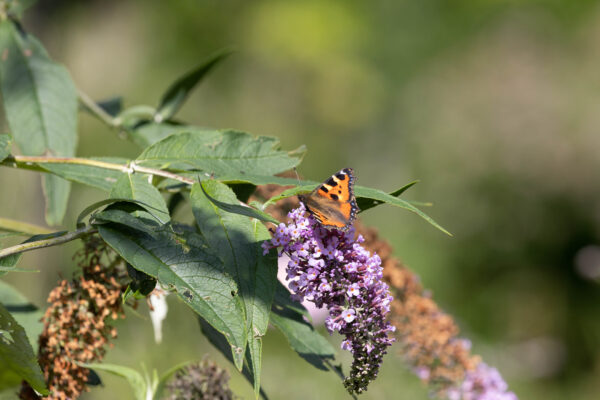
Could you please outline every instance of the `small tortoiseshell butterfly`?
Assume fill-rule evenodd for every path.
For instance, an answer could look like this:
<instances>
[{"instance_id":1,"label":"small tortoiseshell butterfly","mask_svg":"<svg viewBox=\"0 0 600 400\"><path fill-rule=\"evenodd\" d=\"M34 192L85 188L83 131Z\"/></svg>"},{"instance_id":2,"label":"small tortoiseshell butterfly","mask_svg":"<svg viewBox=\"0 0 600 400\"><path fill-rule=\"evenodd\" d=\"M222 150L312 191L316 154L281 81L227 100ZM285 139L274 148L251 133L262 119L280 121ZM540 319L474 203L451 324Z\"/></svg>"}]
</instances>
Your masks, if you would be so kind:
<instances>
[{"instance_id":1,"label":"small tortoiseshell butterfly","mask_svg":"<svg viewBox=\"0 0 600 400\"><path fill-rule=\"evenodd\" d=\"M355 177L351 168L344 168L333 175L309 194L298 196L299 200L303 202L310 214L314 216L320 224L326 228L335 228L345 231L351 226L359 210L356 201L353 190Z\"/></svg>"}]
</instances>

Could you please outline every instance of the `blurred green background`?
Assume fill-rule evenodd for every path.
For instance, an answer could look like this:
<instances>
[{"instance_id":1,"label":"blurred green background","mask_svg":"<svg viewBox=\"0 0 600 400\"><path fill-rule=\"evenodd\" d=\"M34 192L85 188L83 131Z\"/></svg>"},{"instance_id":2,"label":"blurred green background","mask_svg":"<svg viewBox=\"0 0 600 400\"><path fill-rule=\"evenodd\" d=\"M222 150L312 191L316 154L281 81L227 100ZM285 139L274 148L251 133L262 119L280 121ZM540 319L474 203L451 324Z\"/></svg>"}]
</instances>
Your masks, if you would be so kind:
<instances>
[{"instance_id":1,"label":"blurred green background","mask_svg":"<svg viewBox=\"0 0 600 400\"><path fill-rule=\"evenodd\" d=\"M287 150L306 144L309 150L299 171L309 179L323 179L344 166L354 167L359 184L391 191L416 178L422 181L405 197L435 203L427 212L455 235L449 238L407 211L383 206L360 216L394 246L395 254L420 276L441 306L455 317L463 332L487 363L498 367L520 399L598 399L600 391L600 289L597 282L600 275L600 3L596 1L554 0L387 0L235 1L231 0L117 1L39 1L28 13L24 26L40 38L54 59L66 64L78 86L96 100L123 94L126 105L155 104L171 81L222 47L234 47L238 52L217 68L193 95L177 117L195 124L279 137ZM200 358L208 351L217 362L226 363L200 334L192 313L172 298L162 344L154 345L150 321L132 314L119 324L119 338L105 360L139 368L141 363L161 371L181 361ZM288 348L283 337L271 330L265 341L263 386L273 399L347 399L339 380L308 365ZM60 276L69 276L76 244L26 254L20 265L42 270L39 274L10 274L4 277L40 306ZM38 176L32 173L0 168L0 215L43 225L43 202ZM427 391L391 351L378 379L361 399L427 399ZM86 114L81 114L79 156L136 156L139 150ZM81 397L87 399L130 399L127 383L102 373L105 386ZM72 228L76 214L104 193L74 185L65 227ZM233 390L245 399L253 398L250 386L230 367Z\"/></svg>"}]
</instances>

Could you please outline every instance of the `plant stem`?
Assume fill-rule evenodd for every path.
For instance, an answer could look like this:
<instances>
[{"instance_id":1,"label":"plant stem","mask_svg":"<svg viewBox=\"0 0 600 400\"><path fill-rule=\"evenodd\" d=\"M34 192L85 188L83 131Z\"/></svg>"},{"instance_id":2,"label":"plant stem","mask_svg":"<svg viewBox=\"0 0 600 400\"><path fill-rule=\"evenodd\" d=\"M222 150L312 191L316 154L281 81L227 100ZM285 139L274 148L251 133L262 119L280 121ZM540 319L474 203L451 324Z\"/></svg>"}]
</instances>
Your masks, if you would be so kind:
<instances>
[{"instance_id":1,"label":"plant stem","mask_svg":"<svg viewBox=\"0 0 600 400\"><path fill-rule=\"evenodd\" d=\"M24 243L0 250L0 259L11 255L42 248L54 246L69 242L77 239L89 234L96 233L96 229L92 225L88 225L71 232L69 232L61 236Z\"/></svg>"},{"instance_id":2,"label":"plant stem","mask_svg":"<svg viewBox=\"0 0 600 400\"><path fill-rule=\"evenodd\" d=\"M105 123L112 128L118 128L120 124L118 119L114 118L103 109L85 93L78 88L78 94L80 102L94 115L99 119Z\"/></svg>"},{"instance_id":3,"label":"plant stem","mask_svg":"<svg viewBox=\"0 0 600 400\"><path fill-rule=\"evenodd\" d=\"M125 173L132 173L137 172L159 176L175 180L191 185L195 180L163 170L140 166L133 162L126 164L118 164L85 158L71 157L26 156L15 155L8 157L0 163L2 165L45 172L49 172L37 167L36 169L36 164L71 164L84 165L94 167L119 171Z\"/></svg>"}]
</instances>

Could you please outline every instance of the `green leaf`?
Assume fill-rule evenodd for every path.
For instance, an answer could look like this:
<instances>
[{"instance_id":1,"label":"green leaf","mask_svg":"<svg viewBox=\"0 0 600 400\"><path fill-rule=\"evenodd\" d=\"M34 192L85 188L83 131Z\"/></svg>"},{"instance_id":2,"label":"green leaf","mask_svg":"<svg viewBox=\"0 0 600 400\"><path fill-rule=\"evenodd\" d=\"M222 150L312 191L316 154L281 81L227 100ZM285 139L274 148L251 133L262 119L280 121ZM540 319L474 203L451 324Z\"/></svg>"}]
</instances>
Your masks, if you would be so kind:
<instances>
[{"instance_id":1,"label":"green leaf","mask_svg":"<svg viewBox=\"0 0 600 400\"><path fill-rule=\"evenodd\" d=\"M223 210L228 212L245 216L267 222L271 222L275 224L279 224L281 222L276 219L270 215L262 211L248 206L244 206L239 204L233 204L222 202L214 198L207 194L204 188L206 181L200 183L200 187L204 195L215 205Z\"/></svg>"},{"instance_id":2,"label":"green leaf","mask_svg":"<svg viewBox=\"0 0 600 400\"><path fill-rule=\"evenodd\" d=\"M144 120L135 124L127 130L129 136L134 143L143 148L150 146L175 133L179 132L196 130L197 128L185 125L173 124L167 122L157 123L148 120Z\"/></svg>"},{"instance_id":3,"label":"green leaf","mask_svg":"<svg viewBox=\"0 0 600 400\"><path fill-rule=\"evenodd\" d=\"M212 69L216 65L230 54L230 51L222 51L213 55L207 59L198 66L175 81L167 90L161 99L154 119L158 122L171 118L180 108L192 90Z\"/></svg>"},{"instance_id":4,"label":"green leaf","mask_svg":"<svg viewBox=\"0 0 600 400\"><path fill-rule=\"evenodd\" d=\"M42 187L45 199L46 199L45 216L46 223L51 226L60 224L66 212L71 183L54 175L44 175L42 178Z\"/></svg>"},{"instance_id":5,"label":"green leaf","mask_svg":"<svg viewBox=\"0 0 600 400\"><path fill-rule=\"evenodd\" d=\"M37 391L45 395L50 394L46 387L43 375L24 329L17 322L4 306L0 304L0 367L3 371L3 375L7 374L13 374L25 380Z\"/></svg>"},{"instance_id":6,"label":"green leaf","mask_svg":"<svg viewBox=\"0 0 600 400\"><path fill-rule=\"evenodd\" d=\"M4 306L12 315L15 319L25 330L32 346L35 351L37 351L38 343L38 338L44 328L41 320L43 313L22 294L12 286L5 282L0 281L0 301Z\"/></svg>"},{"instance_id":7,"label":"green leaf","mask_svg":"<svg viewBox=\"0 0 600 400\"><path fill-rule=\"evenodd\" d=\"M106 191L110 191L115 182L123 175L122 171L89 165L65 163L37 163L40 167L47 171L70 181L79 183ZM126 166L129 160L121 158L107 157L100 157L98 158L90 158L90 160L100 161L122 167Z\"/></svg>"},{"instance_id":8,"label":"green leaf","mask_svg":"<svg viewBox=\"0 0 600 400\"><path fill-rule=\"evenodd\" d=\"M198 318L202 333L217 350L219 350L228 361L235 365L235 364L226 339L222 334L217 331L205 321L201 318ZM253 374L254 367L252 368L248 353L247 351L244 360L242 371L242 374L248 381L253 387L256 380ZM260 394L264 398L262 399L268 400L268 397L261 387Z\"/></svg>"},{"instance_id":9,"label":"green leaf","mask_svg":"<svg viewBox=\"0 0 600 400\"><path fill-rule=\"evenodd\" d=\"M246 312L250 359L253 369L255 392L259 390L261 358L261 337L267 332L269 313L275 291L277 264L277 260L274 254L262 255L261 243L271 237L264 225L255 219L250 219L245 216L224 211L211 202L205 193L223 203L236 206L238 201L231 189L218 181L210 180L203 183L202 189L199 184L193 184L190 196L194 216L201 232L209 244L223 260L228 271L236 280L240 289L240 296L243 300ZM235 365L240 368L239 360Z\"/></svg>"},{"instance_id":10,"label":"green leaf","mask_svg":"<svg viewBox=\"0 0 600 400\"><path fill-rule=\"evenodd\" d=\"M146 400L146 397L148 384L140 373L134 369L125 366L105 363L94 363L86 364L83 363L79 364L83 367L96 370L103 371L125 378L134 392L134 400Z\"/></svg>"},{"instance_id":11,"label":"green leaf","mask_svg":"<svg viewBox=\"0 0 600 400\"><path fill-rule=\"evenodd\" d=\"M232 353L242 353L247 341L243 307L235 281L224 269L223 263L207 245L201 236L176 225L172 230L157 224L153 221L143 221L154 230L154 237L139 231L129 229L125 226L114 224L98 225L98 230L102 238L135 268L155 278L164 286L176 291L179 297L191 308L227 337Z\"/></svg>"},{"instance_id":12,"label":"green leaf","mask_svg":"<svg viewBox=\"0 0 600 400\"><path fill-rule=\"evenodd\" d=\"M17 17L18 18L22 18L24 11L38 1L36 0L3 0L2 2L6 4L6 9L8 13Z\"/></svg>"},{"instance_id":13,"label":"green leaf","mask_svg":"<svg viewBox=\"0 0 600 400\"><path fill-rule=\"evenodd\" d=\"M20 259L23 253L17 253L4 257L0 258L0 276L12 271ZM54 232L47 234L34 235L21 243L27 243L39 240L52 238L63 235L67 232L65 231L58 232Z\"/></svg>"},{"instance_id":14,"label":"green leaf","mask_svg":"<svg viewBox=\"0 0 600 400\"><path fill-rule=\"evenodd\" d=\"M268 137L259 137L255 138L246 133L234 131L194 131L176 133L147 148L137 159L139 165L178 170L198 170L217 176L242 177L246 174L267 175L276 174L290 169L299 164L303 151L286 152L279 149L279 143L277 139Z\"/></svg>"},{"instance_id":15,"label":"green leaf","mask_svg":"<svg viewBox=\"0 0 600 400\"><path fill-rule=\"evenodd\" d=\"M0 218L0 230L2 230L25 234L25 235L44 234L51 233L52 230L32 224L28 223L7 218Z\"/></svg>"},{"instance_id":16,"label":"green leaf","mask_svg":"<svg viewBox=\"0 0 600 400\"><path fill-rule=\"evenodd\" d=\"M371 199L406 209L416 214L435 227L450 236L453 235L436 222L430 217L422 211L407 201L393 196L380 190L359 186L355 186L355 193L357 197L367 198Z\"/></svg>"},{"instance_id":17,"label":"green leaf","mask_svg":"<svg viewBox=\"0 0 600 400\"><path fill-rule=\"evenodd\" d=\"M335 351L329 342L310 325L303 319L303 313L298 310L301 306L298 302L290 306L289 292L283 286L279 286L275 303L273 304L270 322L283 333L292 348L305 360L317 368L323 370L329 370L330 361L334 359Z\"/></svg>"},{"instance_id":18,"label":"green leaf","mask_svg":"<svg viewBox=\"0 0 600 400\"><path fill-rule=\"evenodd\" d=\"M370 198L366 198L362 197L357 199L357 204L361 212L363 212L378 205L382 204L382 201L377 200ZM402 194L408 189L420 181L416 180L407 184L400 188L388 194L392 196L398 197Z\"/></svg>"},{"instance_id":19,"label":"green leaf","mask_svg":"<svg viewBox=\"0 0 600 400\"><path fill-rule=\"evenodd\" d=\"M111 198L122 198L136 200L142 202L142 201L154 210L154 216L158 218L161 223L164 224L170 221L169 212L165 201L158 189L148 182L148 176L140 174L123 174L114 185L110 193Z\"/></svg>"},{"instance_id":20,"label":"green leaf","mask_svg":"<svg viewBox=\"0 0 600 400\"><path fill-rule=\"evenodd\" d=\"M123 303L125 303L130 296L136 299L142 299L146 297L155 289L156 285L156 279L148 275L141 271L139 271L134 268L129 264L127 264L127 270L128 274L132 281L128 286L123 296Z\"/></svg>"},{"instance_id":21,"label":"green leaf","mask_svg":"<svg viewBox=\"0 0 600 400\"><path fill-rule=\"evenodd\" d=\"M452 236L452 234L442 227L430 217L410 202L396 197L392 194L399 192L402 193L416 182L413 182L390 194L386 193L380 190L356 185L354 189L357 202L366 201L370 208L385 203L406 209L416 214L435 227L448 235ZM264 203L263 207L265 208L269 205L283 199L312 191L317 185L304 185L285 190L281 194L274 196Z\"/></svg>"},{"instance_id":22,"label":"green leaf","mask_svg":"<svg viewBox=\"0 0 600 400\"><path fill-rule=\"evenodd\" d=\"M116 97L110 98L97 102L97 105L108 114L113 117L117 116L118 114L122 112L123 106L123 99L120 95Z\"/></svg>"},{"instance_id":23,"label":"green leaf","mask_svg":"<svg viewBox=\"0 0 600 400\"><path fill-rule=\"evenodd\" d=\"M77 138L77 95L76 90L67 70L50 59L42 45L32 36L22 31L16 24L9 20L0 21L0 53L2 57L0 64L0 86L7 121L13 137L24 155L74 156ZM43 176L43 185L47 203L46 212L46 220L49 225L55 225L61 222L65 212L70 190L70 184L52 176Z\"/></svg>"},{"instance_id":24,"label":"green leaf","mask_svg":"<svg viewBox=\"0 0 600 400\"><path fill-rule=\"evenodd\" d=\"M133 199L127 198L111 198L109 199L105 199L94 203L84 209L79 215L77 219L77 226L81 225L86 216L93 212L97 209L101 207L106 205L110 205L119 203L123 203L119 208L127 208L127 207L134 208L134 210L145 209L153 218L155 220L160 222L160 219L156 216L154 214L155 211L161 211L141 201ZM108 221L112 221L112 218L104 218ZM106 211L110 208L108 207L103 211ZM130 211L129 208L125 211ZM125 224L125 222L120 222Z\"/></svg>"},{"instance_id":25,"label":"green leaf","mask_svg":"<svg viewBox=\"0 0 600 400\"><path fill-rule=\"evenodd\" d=\"M11 144L12 140L10 135L6 134L0 134L0 162L10 155L11 151Z\"/></svg>"},{"instance_id":26,"label":"green leaf","mask_svg":"<svg viewBox=\"0 0 600 400\"><path fill-rule=\"evenodd\" d=\"M190 365L196 363L193 361L186 361L188 362L181 363L171 368L164 373L156 383L153 394L152 400L163 400L164 398L163 394L167 383L174 374Z\"/></svg>"}]
</instances>

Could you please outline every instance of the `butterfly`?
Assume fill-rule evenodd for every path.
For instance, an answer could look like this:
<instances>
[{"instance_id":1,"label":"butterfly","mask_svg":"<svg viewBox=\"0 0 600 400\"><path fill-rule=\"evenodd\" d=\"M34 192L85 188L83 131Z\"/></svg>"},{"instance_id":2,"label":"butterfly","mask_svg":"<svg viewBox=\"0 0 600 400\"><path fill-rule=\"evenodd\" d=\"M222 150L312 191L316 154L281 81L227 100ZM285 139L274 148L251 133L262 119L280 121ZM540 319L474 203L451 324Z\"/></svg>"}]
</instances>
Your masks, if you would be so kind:
<instances>
[{"instance_id":1,"label":"butterfly","mask_svg":"<svg viewBox=\"0 0 600 400\"><path fill-rule=\"evenodd\" d=\"M332 176L307 195L298 195L299 200L303 202L309 213L313 215L320 224L326 228L335 228L344 231L348 229L352 224L359 209L357 205L353 190L355 179L352 168L345 168L332 175Z\"/></svg>"}]
</instances>

